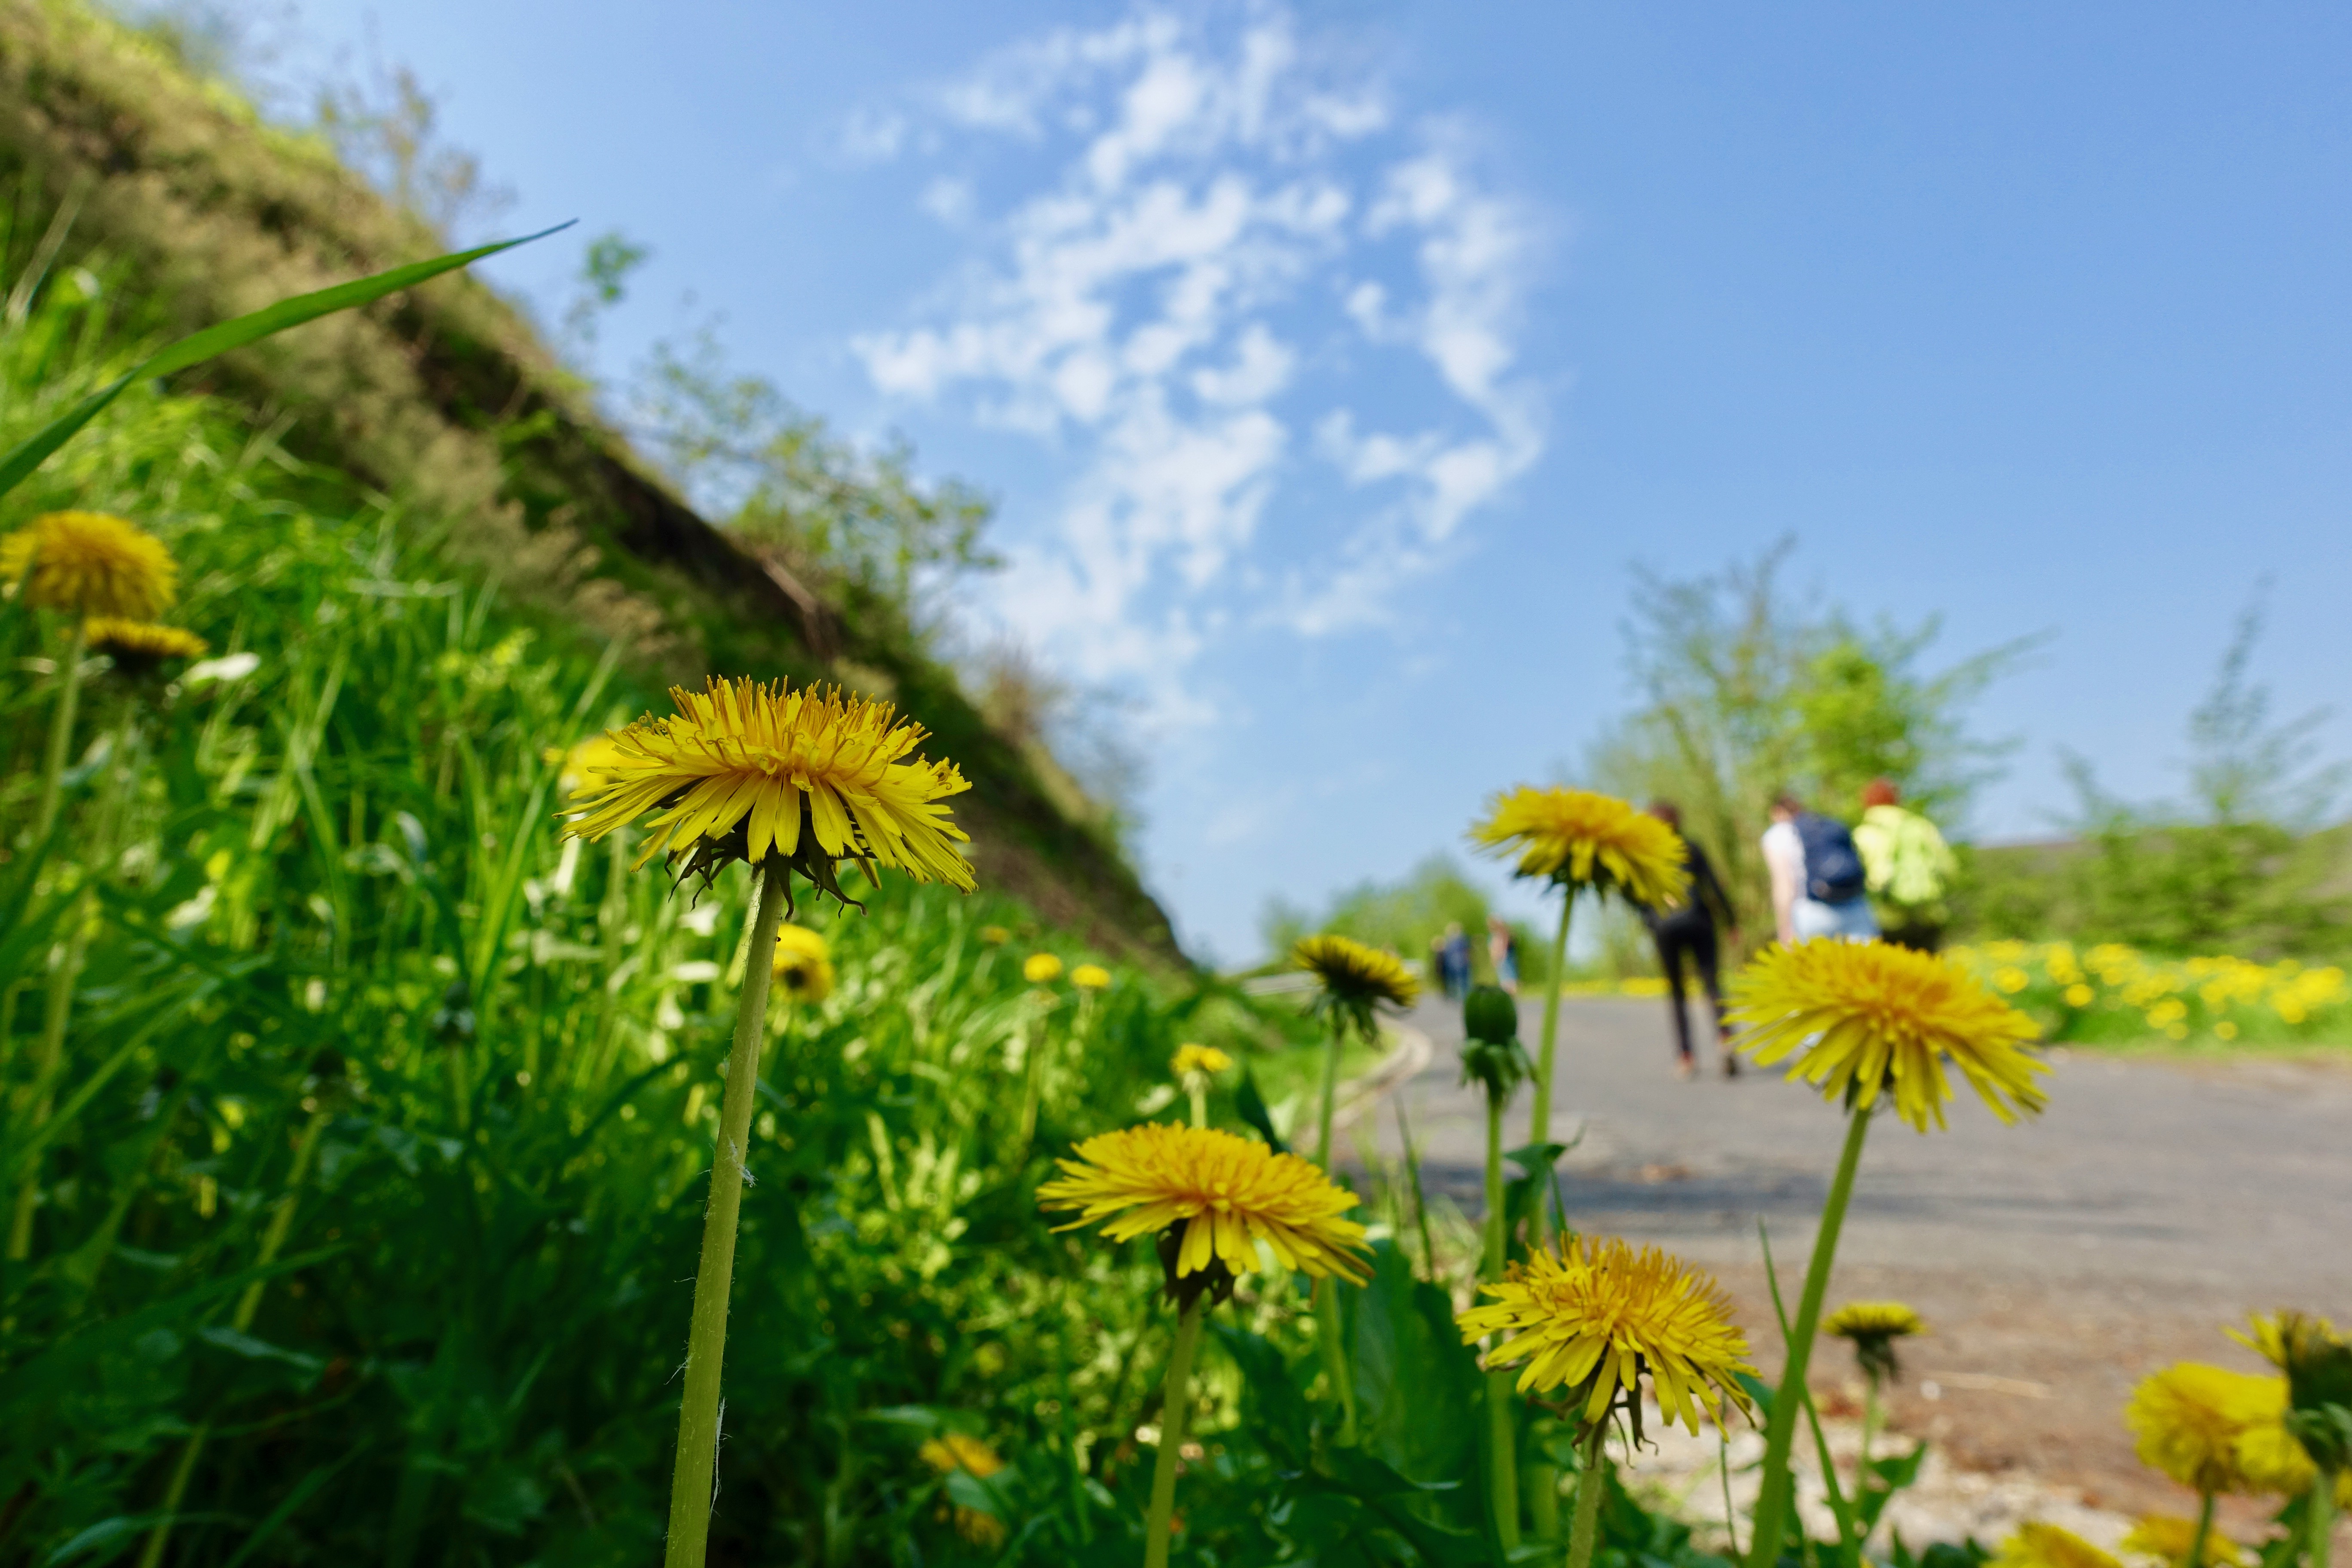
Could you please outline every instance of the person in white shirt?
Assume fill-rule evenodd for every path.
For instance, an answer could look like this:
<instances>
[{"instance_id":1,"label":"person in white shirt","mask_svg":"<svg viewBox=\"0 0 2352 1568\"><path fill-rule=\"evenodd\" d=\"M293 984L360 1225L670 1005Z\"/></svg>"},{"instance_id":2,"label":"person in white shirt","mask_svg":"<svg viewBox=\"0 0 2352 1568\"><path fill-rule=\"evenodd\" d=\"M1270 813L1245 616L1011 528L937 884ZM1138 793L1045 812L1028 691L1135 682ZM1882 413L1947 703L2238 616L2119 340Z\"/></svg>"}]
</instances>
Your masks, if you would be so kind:
<instances>
[{"instance_id":1,"label":"person in white shirt","mask_svg":"<svg viewBox=\"0 0 2352 1568\"><path fill-rule=\"evenodd\" d=\"M1793 795L1783 791L1770 807L1771 824L1762 837L1761 847L1770 877L1771 897L1779 939L1784 944L1826 936L1858 941L1875 939L1880 932L1867 897L1866 874L1849 829L1837 820L1807 811Z\"/></svg>"}]
</instances>

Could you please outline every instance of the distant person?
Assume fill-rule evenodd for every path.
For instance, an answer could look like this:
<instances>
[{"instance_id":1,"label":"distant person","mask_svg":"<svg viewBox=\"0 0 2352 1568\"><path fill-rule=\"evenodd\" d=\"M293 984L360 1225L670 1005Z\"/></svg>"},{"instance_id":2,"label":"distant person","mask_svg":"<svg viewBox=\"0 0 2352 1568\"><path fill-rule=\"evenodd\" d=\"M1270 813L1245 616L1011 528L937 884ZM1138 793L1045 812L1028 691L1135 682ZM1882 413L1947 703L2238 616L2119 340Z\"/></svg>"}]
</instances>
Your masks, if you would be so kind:
<instances>
[{"instance_id":1,"label":"distant person","mask_svg":"<svg viewBox=\"0 0 2352 1568\"><path fill-rule=\"evenodd\" d=\"M1470 983L1472 965L1472 944L1459 921L1450 921L1445 928L1442 953L1442 977L1445 994L1450 998L1458 998L1465 994Z\"/></svg>"},{"instance_id":2,"label":"distant person","mask_svg":"<svg viewBox=\"0 0 2352 1568\"><path fill-rule=\"evenodd\" d=\"M1867 874L1851 831L1836 819L1807 810L1793 794L1782 792L1770 807L1771 825L1762 836L1761 846L1770 876L1771 896L1779 940L1787 944L1823 936L1865 942L1880 934L1867 894Z\"/></svg>"},{"instance_id":3,"label":"distant person","mask_svg":"<svg viewBox=\"0 0 2352 1568\"><path fill-rule=\"evenodd\" d=\"M1516 997L1519 989L1519 958L1517 936L1501 915L1489 915L1488 920L1488 954L1497 986Z\"/></svg>"},{"instance_id":4,"label":"distant person","mask_svg":"<svg viewBox=\"0 0 2352 1568\"><path fill-rule=\"evenodd\" d=\"M1873 780L1861 793L1864 815L1852 835L1865 867L1867 889L1876 903L1887 942L1927 953L1938 951L1948 918L1944 900L1957 868L1957 858L1937 828L1928 818L1900 805L1898 788L1888 779Z\"/></svg>"},{"instance_id":5,"label":"distant person","mask_svg":"<svg viewBox=\"0 0 2352 1568\"><path fill-rule=\"evenodd\" d=\"M1686 963L1706 993L1717 1035L1724 1075L1737 1076L1738 1060L1729 1048L1731 1031L1724 1021L1719 976L1718 926L1735 946L1740 935L1730 900L1702 848L1685 837L1685 868L1691 879L1688 900L1670 910L1642 909L1641 913L1654 938L1667 986L1677 1050L1676 1076L1688 1080L1696 1070L1685 980ZM1681 833L1681 815L1674 803L1657 800L1648 807L1650 815Z\"/></svg>"}]
</instances>

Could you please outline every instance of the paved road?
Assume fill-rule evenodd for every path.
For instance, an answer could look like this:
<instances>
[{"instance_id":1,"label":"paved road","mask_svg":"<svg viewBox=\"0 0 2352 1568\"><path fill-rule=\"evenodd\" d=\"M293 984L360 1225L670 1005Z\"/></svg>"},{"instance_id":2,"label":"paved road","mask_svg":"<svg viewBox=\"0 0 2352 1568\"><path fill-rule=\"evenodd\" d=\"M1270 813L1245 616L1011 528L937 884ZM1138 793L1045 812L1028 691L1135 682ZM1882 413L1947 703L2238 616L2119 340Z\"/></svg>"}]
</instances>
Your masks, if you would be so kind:
<instances>
[{"instance_id":1,"label":"paved road","mask_svg":"<svg viewBox=\"0 0 2352 1568\"><path fill-rule=\"evenodd\" d=\"M1828 1299L1895 1297L1923 1310L1932 1334L1906 1354L1892 1412L1900 1430L1929 1437L1970 1468L2020 1468L2112 1508L2184 1510L2184 1496L2137 1463L2119 1414L2137 1379L2178 1359L2260 1367L2220 1331L2250 1310L2293 1305L2352 1321L2352 1068L2259 1059L2191 1066L2055 1051L2050 1109L2038 1120L2005 1128L1960 1084L1947 1131L1921 1136L1889 1116L1873 1125ZM1563 1164L1569 1214L1580 1229L1656 1242L1719 1274L1766 1375L1777 1375L1779 1356L1756 1232L1764 1219L1792 1307L1843 1131L1840 1114L1810 1089L1759 1071L1675 1080L1663 1002L1570 1001L1562 1009L1554 1136L1583 1135ZM1434 1044L1427 1066L1399 1090L1423 1152L1423 1181L1475 1215L1481 1210L1484 1106L1458 1083L1459 1010L1426 1004L1412 1018ZM1814 1386L1832 1401L1853 1376L1850 1359L1834 1351L1815 1358ZM1372 1113L1383 1154L1400 1152L1392 1106ZM2258 1509L2232 1499L2223 1522L2242 1531L2256 1528ZM1528 1141L1525 1091L1506 1125L1512 1144ZM1538 1040L1541 1016L1532 1002L1522 1009L1523 1038Z\"/></svg>"},{"instance_id":2,"label":"paved road","mask_svg":"<svg viewBox=\"0 0 2352 1568\"><path fill-rule=\"evenodd\" d=\"M1889 1116L1874 1123L1840 1248L1841 1264L1956 1269L2048 1285L2083 1278L2116 1289L2223 1290L2260 1303L2295 1300L2346 1315L2352 1303L2352 1072L2273 1060L2197 1068L2056 1052L2047 1113L2014 1128L2001 1126L1961 1082L1947 1131L1921 1136ZM1563 1005L1555 1099L1555 1137L1583 1136L1562 1163L1569 1210L1580 1227L1654 1240L1719 1268L1756 1259L1758 1218L1769 1225L1784 1273L1800 1273L1843 1132L1839 1113L1810 1089L1751 1068L1733 1080L1708 1070L1690 1082L1675 1079L1663 1003L1609 1000ZM1485 1126L1480 1099L1459 1085L1459 1010L1429 1003L1412 1016L1436 1045L1429 1066L1402 1089L1429 1185L1478 1213ZM1528 1141L1526 1089L1506 1121L1513 1144ZM1541 1028L1538 1005L1522 1005L1522 1030L1532 1055ZM1399 1148L1393 1111L1379 1117L1383 1153Z\"/></svg>"}]
</instances>

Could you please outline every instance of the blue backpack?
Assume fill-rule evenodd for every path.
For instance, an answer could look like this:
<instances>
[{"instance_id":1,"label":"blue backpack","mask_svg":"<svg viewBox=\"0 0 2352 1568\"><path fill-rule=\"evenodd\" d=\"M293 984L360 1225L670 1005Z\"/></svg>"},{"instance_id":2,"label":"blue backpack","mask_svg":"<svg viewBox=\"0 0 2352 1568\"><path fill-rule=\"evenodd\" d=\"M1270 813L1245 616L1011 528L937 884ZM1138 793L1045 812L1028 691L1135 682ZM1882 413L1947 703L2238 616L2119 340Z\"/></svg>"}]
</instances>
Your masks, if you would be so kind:
<instances>
[{"instance_id":1,"label":"blue backpack","mask_svg":"<svg viewBox=\"0 0 2352 1568\"><path fill-rule=\"evenodd\" d=\"M1849 828L1841 821L1818 814L1805 811L1793 819L1802 849L1807 896L1824 904L1845 904L1864 896L1867 884L1865 869Z\"/></svg>"}]
</instances>

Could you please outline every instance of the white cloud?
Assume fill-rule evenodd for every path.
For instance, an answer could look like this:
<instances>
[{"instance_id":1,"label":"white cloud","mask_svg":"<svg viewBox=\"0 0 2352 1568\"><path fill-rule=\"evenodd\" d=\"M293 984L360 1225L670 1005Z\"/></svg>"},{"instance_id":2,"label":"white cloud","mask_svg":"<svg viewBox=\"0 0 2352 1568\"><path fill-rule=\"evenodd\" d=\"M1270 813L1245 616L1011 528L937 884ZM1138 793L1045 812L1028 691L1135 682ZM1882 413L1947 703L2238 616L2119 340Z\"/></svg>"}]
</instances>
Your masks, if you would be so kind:
<instances>
[{"instance_id":1,"label":"white cloud","mask_svg":"<svg viewBox=\"0 0 2352 1568\"><path fill-rule=\"evenodd\" d=\"M1444 564L1465 525L1541 455L1543 407L1514 350L1536 247L1527 210L1483 180L1456 128L1400 122L1386 86L1341 47L1303 32L1286 10L1265 5L1206 18L1144 9L1106 28L1061 28L1001 51L908 109L862 117L864 144L927 148L972 164L1001 145L1030 192L992 213L966 174L941 174L924 189L924 209L979 237L982 248L906 322L852 342L876 387L1045 440L1068 465L1058 513L1014 542L997 611L1087 679L1134 683L1163 720L1203 713L1184 676L1219 627L1277 626L1309 637L1383 620L1414 579ZM1283 528L1261 527L1279 500Z\"/></svg>"}]
</instances>

